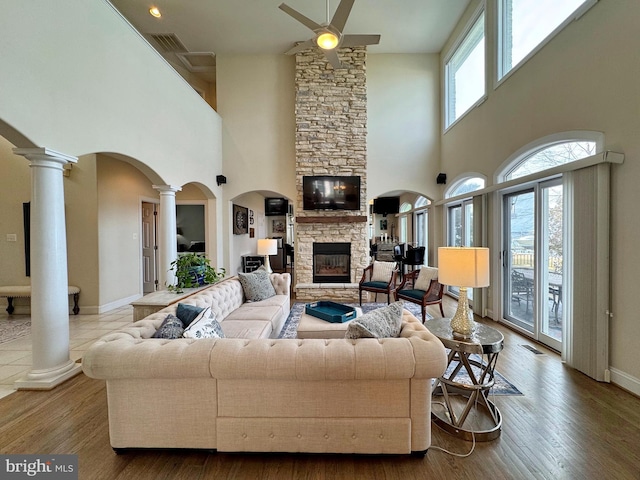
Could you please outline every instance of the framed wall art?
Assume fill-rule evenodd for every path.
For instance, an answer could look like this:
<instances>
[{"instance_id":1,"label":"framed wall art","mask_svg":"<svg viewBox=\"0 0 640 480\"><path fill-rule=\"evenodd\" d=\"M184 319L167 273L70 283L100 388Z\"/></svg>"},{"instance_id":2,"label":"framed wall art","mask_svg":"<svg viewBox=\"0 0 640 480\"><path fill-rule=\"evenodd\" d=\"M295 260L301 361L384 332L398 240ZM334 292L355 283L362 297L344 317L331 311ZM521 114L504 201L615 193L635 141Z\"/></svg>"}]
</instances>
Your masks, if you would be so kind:
<instances>
[{"instance_id":1,"label":"framed wall art","mask_svg":"<svg viewBox=\"0 0 640 480\"><path fill-rule=\"evenodd\" d=\"M248 208L233 204L233 235L239 235L248 234Z\"/></svg>"}]
</instances>

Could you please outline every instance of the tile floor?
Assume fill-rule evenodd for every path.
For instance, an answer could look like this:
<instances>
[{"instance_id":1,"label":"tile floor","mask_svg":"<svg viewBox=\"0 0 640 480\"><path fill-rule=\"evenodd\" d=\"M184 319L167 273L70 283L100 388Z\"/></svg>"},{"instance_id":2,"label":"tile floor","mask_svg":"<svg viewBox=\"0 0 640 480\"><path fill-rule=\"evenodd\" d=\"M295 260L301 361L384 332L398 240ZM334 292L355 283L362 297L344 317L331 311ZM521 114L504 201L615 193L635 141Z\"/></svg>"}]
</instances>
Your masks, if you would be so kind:
<instances>
[{"instance_id":1,"label":"tile floor","mask_svg":"<svg viewBox=\"0 0 640 480\"><path fill-rule=\"evenodd\" d=\"M133 315L133 308L129 305L98 315L70 315L70 358L74 361L81 358L83 354L95 340L112 331L132 323ZM31 336L30 334L8 342L0 343L0 398L15 392L14 382L27 374L31 367L32 358L31 353ZM8 314L0 315L0 322L7 320Z\"/></svg>"}]
</instances>

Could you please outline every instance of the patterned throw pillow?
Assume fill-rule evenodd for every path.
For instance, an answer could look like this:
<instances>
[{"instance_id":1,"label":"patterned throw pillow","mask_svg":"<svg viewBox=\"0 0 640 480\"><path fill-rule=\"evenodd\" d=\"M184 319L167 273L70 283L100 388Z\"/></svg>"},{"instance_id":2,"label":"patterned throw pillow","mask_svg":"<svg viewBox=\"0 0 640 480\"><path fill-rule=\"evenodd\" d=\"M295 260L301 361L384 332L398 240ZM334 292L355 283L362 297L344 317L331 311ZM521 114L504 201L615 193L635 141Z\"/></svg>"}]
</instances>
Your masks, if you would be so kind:
<instances>
[{"instance_id":1,"label":"patterned throw pillow","mask_svg":"<svg viewBox=\"0 0 640 480\"><path fill-rule=\"evenodd\" d=\"M179 303L176 312L176 316L182 321L184 328L187 328L198 316L205 308Z\"/></svg>"},{"instance_id":2,"label":"patterned throw pillow","mask_svg":"<svg viewBox=\"0 0 640 480\"><path fill-rule=\"evenodd\" d=\"M175 316L171 314L169 314L155 333L152 338L174 339L183 337L184 329L183 324L181 320Z\"/></svg>"},{"instance_id":3,"label":"patterned throw pillow","mask_svg":"<svg viewBox=\"0 0 640 480\"><path fill-rule=\"evenodd\" d=\"M183 332L183 337L199 339L204 338L226 338L220 324L211 313L210 315L203 316L198 319L193 321L189 327Z\"/></svg>"},{"instance_id":4,"label":"patterned throw pillow","mask_svg":"<svg viewBox=\"0 0 640 480\"><path fill-rule=\"evenodd\" d=\"M374 261L374 263L371 281L381 281L387 283L390 281L393 271L395 267L395 262L390 262Z\"/></svg>"},{"instance_id":5,"label":"patterned throw pillow","mask_svg":"<svg viewBox=\"0 0 640 480\"><path fill-rule=\"evenodd\" d=\"M264 267L260 267L260 268L250 273L237 273L244 292L247 302L261 301L276 295L276 293L268 273Z\"/></svg>"},{"instance_id":6,"label":"patterned throw pillow","mask_svg":"<svg viewBox=\"0 0 640 480\"><path fill-rule=\"evenodd\" d=\"M433 267L422 267L417 278L415 283L414 288L420 290L427 291L429 288L431 280L436 280L438 277L438 269Z\"/></svg>"},{"instance_id":7,"label":"patterned throw pillow","mask_svg":"<svg viewBox=\"0 0 640 480\"><path fill-rule=\"evenodd\" d=\"M385 307L374 310L355 319L350 322L344 338L350 339L363 338L361 337L372 338L396 337L400 334L402 322L403 304L402 300L391 304Z\"/></svg>"}]
</instances>

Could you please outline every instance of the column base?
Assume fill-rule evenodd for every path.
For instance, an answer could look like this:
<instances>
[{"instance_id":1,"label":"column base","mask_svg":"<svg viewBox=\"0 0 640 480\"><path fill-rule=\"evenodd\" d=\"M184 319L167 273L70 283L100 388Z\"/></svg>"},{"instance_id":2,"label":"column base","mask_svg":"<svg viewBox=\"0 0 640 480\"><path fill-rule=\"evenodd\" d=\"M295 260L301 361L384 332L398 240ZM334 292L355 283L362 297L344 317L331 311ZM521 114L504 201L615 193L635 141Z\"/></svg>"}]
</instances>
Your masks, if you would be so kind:
<instances>
[{"instance_id":1,"label":"column base","mask_svg":"<svg viewBox=\"0 0 640 480\"><path fill-rule=\"evenodd\" d=\"M68 363L55 369L43 370L33 370L27 374L24 378L17 380L14 384L15 390L50 390L67 380L82 372L82 364L70 361Z\"/></svg>"}]
</instances>

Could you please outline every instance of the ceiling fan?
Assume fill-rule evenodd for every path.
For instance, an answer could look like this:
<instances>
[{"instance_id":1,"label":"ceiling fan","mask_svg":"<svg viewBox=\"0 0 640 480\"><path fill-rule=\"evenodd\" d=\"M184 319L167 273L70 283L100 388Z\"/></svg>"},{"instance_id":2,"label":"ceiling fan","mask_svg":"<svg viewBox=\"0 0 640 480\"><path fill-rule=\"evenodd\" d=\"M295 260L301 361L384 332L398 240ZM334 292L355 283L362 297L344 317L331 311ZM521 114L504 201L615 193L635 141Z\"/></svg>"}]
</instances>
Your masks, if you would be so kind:
<instances>
[{"instance_id":1,"label":"ceiling fan","mask_svg":"<svg viewBox=\"0 0 640 480\"><path fill-rule=\"evenodd\" d=\"M335 69L346 68L341 62L337 53L337 48L342 47L346 47L379 44L380 39L380 35L376 34L350 35L343 34L343 30L355 0L342 0L338 6L331 21L329 21L329 0L326 1L327 13L327 22L319 24L290 7L284 3L280 4L279 8L310 29L315 33L314 37L297 45L286 52L287 55L291 55L316 45L322 49L327 59Z\"/></svg>"}]
</instances>

